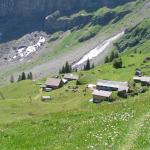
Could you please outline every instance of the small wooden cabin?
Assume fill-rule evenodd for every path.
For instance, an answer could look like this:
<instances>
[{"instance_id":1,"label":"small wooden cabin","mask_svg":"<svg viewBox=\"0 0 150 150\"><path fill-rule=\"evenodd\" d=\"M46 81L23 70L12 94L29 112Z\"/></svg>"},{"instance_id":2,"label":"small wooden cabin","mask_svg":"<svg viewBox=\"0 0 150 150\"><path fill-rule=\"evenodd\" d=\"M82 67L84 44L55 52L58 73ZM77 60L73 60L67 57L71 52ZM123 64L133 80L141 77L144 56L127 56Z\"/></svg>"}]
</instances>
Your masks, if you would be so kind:
<instances>
[{"instance_id":1,"label":"small wooden cabin","mask_svg":"<svg viewBox=\"0 0 150 150\"><path fill-rule=\"evenodd\" d=\"M59 88L63 86L63 81L61 79L55 78L48 78L45 84L46 86L46 88L50 88L55 89Z\"/></svg>"},{"instance_id":2,"label":"small wooden cabin","mask_svg":"<svg viewBox=\"0 0 150 150\"><path fill-rule=\"evenodd\" d=\"M118 90L122 89L126 90L127 93L129 88L128 87L128 82L121 82L117 81L103 80L98 80L97 85L96 86L97 90L110 91L120 91Z\"/></svg>"},{"instance_id":3,"label":"small wooden cabin","mask_svg":"<svg viewBox=\"0 0 150 150\"><path fill-rule=\"evenodd\" d=\"M64 76L64 80L65 79L69 81L74 80L78 80L80 78L76 75L72 74L65 74Z\"/></svg>"},{"instance_id":4,"label":"small wooden cabin","mask_svg":"<svg viewBox=\"0 0 150 150\"><path fill-rule=\"evenodd\" d=\"M112 92L106 91L101 91L103 90L97 91L99 90L94 90L92 94L93 96L93 102L97 103L101 102L105 100L109 100L111 98Z\"/></svg>"},{"instance_id":5,"label":"small wooden cabin","mask_svg":"<svg viewBox=\"0 0 150 150\"><path fill-rule=\"evenodd\" d=\"M43 101L47 101L51 100L51 97L49 96L42 96L41 99Z\"/></svg>"},{"instance_id":6,"label":"small wooden cabin","mask_svg":"<svg viewBox=\"0 0 150 150\"><path fill-rule=\"evenodd\" d=\"M136 77L136 76L132 79L137 83L141 83L143 87L144 86L150 86L150 77L148 76Z\"/></svg>"}]
</instances>

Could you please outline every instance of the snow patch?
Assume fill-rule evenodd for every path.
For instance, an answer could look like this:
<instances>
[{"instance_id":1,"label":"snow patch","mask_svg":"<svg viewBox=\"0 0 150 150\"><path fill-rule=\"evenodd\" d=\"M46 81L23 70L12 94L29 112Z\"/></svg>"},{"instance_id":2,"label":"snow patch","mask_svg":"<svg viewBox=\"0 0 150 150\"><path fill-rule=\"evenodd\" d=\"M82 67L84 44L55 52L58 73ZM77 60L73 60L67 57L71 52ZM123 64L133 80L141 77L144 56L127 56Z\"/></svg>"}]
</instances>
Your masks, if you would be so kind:
<instances>
[{"instance_id":1,"label":"snow patch","mask_svg":"<svg viewBox=\"0 0 150 150\"><path fill-rule=\"evenodd\" d=\"M37 51L46 41L47 40L43 37L40 37L39 41L35 44L27 47L22 47L17 49L17 53L14 57L13 55L13 59L17 59L19 56L19 61L23 61L24 59L25 58Z\"/></svg>"},{"instance_id":2,"label":"snow patch","mask_svg":"<svg viewBox=\"0 0 150 150\"><path fill-rule=\"evenodd\" d=\"M16 59L17 57L18 56L14 56L13 59Z\"/></svg>"},{"instance_id":3,"label":"snow patch","mask_svg":"<svg viewBox=\"0 0 150 150\"><path fill-rule=\"evenodd\" d=\"M111 39L106 40L101 44L100 44L89 52L90 53L85 54L79 61L72 66L74 68L78 68L81 64L85 63L88 59L90 60L96 57L104 51L105 51L108 46L112 44L115 40L119 39L120 37L124 35L124 31L118 34L113 37L109 38Z\"/></svg>"}]
</instances>

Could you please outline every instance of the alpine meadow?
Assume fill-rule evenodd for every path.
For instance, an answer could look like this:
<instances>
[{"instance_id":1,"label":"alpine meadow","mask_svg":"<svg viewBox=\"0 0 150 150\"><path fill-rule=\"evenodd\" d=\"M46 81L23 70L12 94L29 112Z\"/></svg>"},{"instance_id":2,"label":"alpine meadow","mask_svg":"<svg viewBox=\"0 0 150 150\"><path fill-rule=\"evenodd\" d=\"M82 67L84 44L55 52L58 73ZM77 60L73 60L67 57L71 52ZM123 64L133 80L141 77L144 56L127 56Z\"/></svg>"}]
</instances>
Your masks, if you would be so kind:
<instances>
[{"instance_id":1,"label":"alpine meadow","mask_svg":"<svg viewBox=\"0 0 150 150\"><path fill-rule=\"evenodd\" d=\"M63 0L18 0L0 0L0 150L150 150L150 45L150 0Z\"/></svg>"}]
</instances>

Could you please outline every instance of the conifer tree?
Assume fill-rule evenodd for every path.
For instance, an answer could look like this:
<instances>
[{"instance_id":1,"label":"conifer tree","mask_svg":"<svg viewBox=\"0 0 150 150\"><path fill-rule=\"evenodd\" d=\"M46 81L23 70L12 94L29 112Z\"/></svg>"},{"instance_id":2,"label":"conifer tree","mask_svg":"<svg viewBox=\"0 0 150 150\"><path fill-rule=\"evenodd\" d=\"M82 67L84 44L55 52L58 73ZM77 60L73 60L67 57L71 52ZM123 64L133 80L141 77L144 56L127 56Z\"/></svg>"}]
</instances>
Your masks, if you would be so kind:
<instances>
[{"instance_id":1,"label":"conifer tree","mask_svg":"<svg viewBox=\"0 0 150 150\"><path fill-rule=\"evenodd\" d=\"M26 76L25 72L22 72L21 80L26 80Z\"/></svg>"},{"instance_id":2,"label":"conifer tree","mask_svg":"<svg viewBox=\"0 0 150 150\"><path fill-rule=\"evenodd\" d=\"M119 55L117 51L115 51L114 54L114 58L119 58Z\"/></svg>"},{"instance_id":3,"label":"conifer tree","mask_svg":"<svg viewBox=\"0 0 150 150\"><path fill-rule=\"evenodd\" d=\"M84 70L90 70L91 69L90 60L88 59L85 66Z\"/></svg>"},{"instance_id":4,"label":"conifer tree","mask_svg":"<svg viewBox=\"0 0 150 150\"><path fill-rule=\"evenodd\" d=\"M86 70L86 65L84 65L83 70ZM82 70L82 69L81 68L81 70Z\"/></svg>"},{"instance_id":5,"label":"conifer tree","mask_svg":"<svg viewBox=\"0 0 150 150\"><path fill-rule=\"evenodd\" d=\"M115 56L114 52L112 52L110 56L110 57L109 61L112 62L114 60Z\"/></svg>"},{"instance_id":6,"label":"conifer tree","mask_svg":"<svg viewBox=\"0 0 150 150\"><path fill-rule=\"evenodd\" d=\"M21 74L20 76L19 74L18 81L18 82L22 80Z\"/></svg>"},{"instance_id":7,"label":"conifer tree","mask_svg":"<svg viewBox=\"0 0 150 150\"><path fill-rule=\"evenodd\" d=\"M68 62L68 60L65 65L65 73L69 73L70 71L70 66Z\"/></svg>"},{"instance_id":8,"label":"conifer tree","mask_svg":"<svg viewBox=\"0 0 150 150\"><path fill-rule=\"evenodd\" d=\"M11 75L10 80L11 83L14 83L14 77L15 76Z\"/></svg>"},{"instance_id":9,"label":"conifer tree","mask_svg":"<svg viewBox=\"0 0 150 150\"><path fill-rule=\"evenodd\" d=\"M119 69L117 68L122 68L123 64L122 59L120 58L116 58L118 59L114 59L113 66L114 68Z\"/></svg>"},{"instance_id":10,"label":"conifer tree","mask_svg":"<svg viewBox=\"0 0 150 150\"><path fill-rule=\"evenodd\" d=\"M95 68L94 62L92 65L92 68Z\"/></svg>"},{"instance_id":11,"label":"conifer tree","mask_svg":"<svg viewBox=\"0 0 150 150\"><path fill-rule=\"evenodd\" d=\"M107 55L105 58L105 61L103 62L108 63L109 61L109 57Z\"/></svg>"},{"instance_id":12,"label":"conifer tree","mask_svg":"<svg viewBox=\"0 0 150 150\"><path fill-rule=\"evenodd\" d=\"M27 74L27 79L30 80L30 74Z\"/></svg>"},{"instance_id":13,"label":"conifer tree","mask_svg":"<svg viewBox=\"0 0 150 150\"><path fill-rule=\"evenodd\" d=\"M62 68L62 73L65 73L66 70L64 65Z\"/></svg>"},{"instance_id":14,"label":"conifer tree","mask_svg":"<svg viewBox=\"0 0 150 150\"><path fill-rule=\"evenodd\" d=\"M33 80L33 75L31 71L29 74L30 80Z\"/></svg>"},{"instance_id":15,"label":"conifer tree","mask_svg":"<svg viewBox=\"0 0 150 150\"><path fill-rule=\"evenodd\" d=\"M68 61L67 61L64 66L63 66L61 70L59 70L60 75L62 72L63 74L66 73L70 73L74 70L72 70L72 66L70 65Z\"/></svg>"}]
</instances>

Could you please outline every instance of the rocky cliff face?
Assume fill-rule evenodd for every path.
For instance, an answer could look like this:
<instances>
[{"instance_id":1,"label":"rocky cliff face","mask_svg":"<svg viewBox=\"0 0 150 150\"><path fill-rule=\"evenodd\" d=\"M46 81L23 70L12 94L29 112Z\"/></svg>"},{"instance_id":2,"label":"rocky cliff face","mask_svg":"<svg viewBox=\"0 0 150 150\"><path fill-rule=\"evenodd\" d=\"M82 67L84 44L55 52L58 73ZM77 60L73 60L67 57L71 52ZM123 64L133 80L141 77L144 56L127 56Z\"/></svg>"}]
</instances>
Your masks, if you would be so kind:
<instances>
[{"instance_id":1,"label":"rocky cliff face","mask_svg":"<svg viewBox=\"0 0 150 150\"><path fill-rule=\"evenodd\" d=\"M127 2L133 1L135 0L0 0L0 17L12 16L31 17L37 17L41 16L45 17L45 16L50 14L58 10L62 13L60 14L69 14L79 10L85 9L89 11L91 11L103 6L112 7L123 4Z\"/></svg>"},{"instance_id":2,"label":"rocky cliff face","mask_svg":"<svg viewBox=\"0 0 150 150\"><path fill-rule=\"evenodd\" d=\"M32 32L38 30L45 30L51 32L59 30L66 30L71 28L77 25L78 23L85 24L90 20L92 16L88 15L83 16L73 17L70 18L71 15L77 13L82 10L86 10L89 14L89 12L97 10L99 8L106 6L111 8L116 6L121 5L127 2L136 1L134 0L0 0L0 33L3 34L3 39L5 40L6 38L10 39L17 38L18 34L20 36L26 34L24 33ZM58 11L59 13L59 17L54 19L54 22L52 16Z\"/></svg>"}]
</instances>

